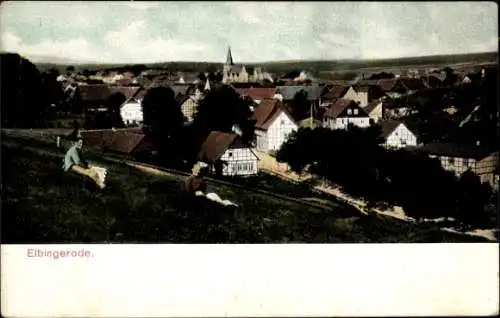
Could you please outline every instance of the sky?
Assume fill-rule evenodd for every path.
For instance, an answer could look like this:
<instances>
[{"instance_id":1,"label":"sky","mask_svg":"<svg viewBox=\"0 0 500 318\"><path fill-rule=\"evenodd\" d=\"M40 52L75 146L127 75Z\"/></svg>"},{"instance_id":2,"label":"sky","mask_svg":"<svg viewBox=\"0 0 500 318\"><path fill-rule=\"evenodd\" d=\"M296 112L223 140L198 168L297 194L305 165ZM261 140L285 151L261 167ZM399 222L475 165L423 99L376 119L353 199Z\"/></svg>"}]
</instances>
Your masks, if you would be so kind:
<instances>
[{"instance_id":1,"label":"sky","mask_svg":"<svg viewBox=\"0 0 500 318\"><path fill-rule=\"evenodd\" d=\"M29 58L39 56L87 62L144 63L171 61L191 61L224 62L229 44L236 62L255 62L292 60L372 59L498 51L498 8L495 2L302 2L189 2L73 1L69 2L33 1L5 1L0 8L0 50L19 53Z\"/></svg>"}]
</instances>

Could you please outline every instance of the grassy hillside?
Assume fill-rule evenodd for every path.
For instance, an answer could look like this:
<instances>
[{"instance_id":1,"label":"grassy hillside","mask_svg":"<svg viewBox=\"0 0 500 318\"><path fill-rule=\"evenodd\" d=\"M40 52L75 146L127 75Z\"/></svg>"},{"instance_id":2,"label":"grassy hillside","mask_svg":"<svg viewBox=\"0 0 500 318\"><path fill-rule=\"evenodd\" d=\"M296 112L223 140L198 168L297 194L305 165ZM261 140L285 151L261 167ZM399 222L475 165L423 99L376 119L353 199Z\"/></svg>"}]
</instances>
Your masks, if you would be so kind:
<instances>
[{"instance_id":1,"label":"grassy hillside","mask_svg":"<svg viewBox=\"0 0 500 318\"><path fill-rule=\"evenodd\" d=\"M2 146L2 242L7 243L107 242L144 242L155 243L166 242L205 243L228 242L255 243L304 242L451 242L482 241L482 239L442 232L430 225L418 226L376 216L343 215L333 210L323 211L280 201L261 195L252 195L245 191L227 187L212 189L230 199L240 203L240 209L221 207L214 203L200 199L194 201L183 198L179 190L180 182L177 178L153 176L139 172L133 168L120 165L111 165L107 189L101 192L75 175L61 173L61 159L30 152L21 148Z\"/></svg>"},{"instance_id":2,"label":"grassy hillside","mask_svg":"<svg viewBox=\"0 0 500 318\"><path fill-rule=\"evenodd\" d=\"M321 71L342 71L357 70L365 68L383 68L392 67L428 65L445 65L461 63L473 63L496 62L498 58L498 52L489 52L485 53L465 54L450 55L428 56L403 58L371 60L330 60L316 61L312 60L308 61L281 61L258 63L247 63L243 61L236 61L236 63L241 63L251 67L254 66L261 66L271 72L280 74L294 69L305 70L315 73ZM166 69L173 71L197 72L215 70L222 68L222 58L221 63L207 62L167 62L147 64L145 65L150 68ZM94 70L106 69L122 67L128 64L82 64L80 65L74 65L77 70L81 71L85 69ZM54 67L61 71L65 70L69 65L58 63L35 63L41 71Z\"/></svg>"}]
</instances>

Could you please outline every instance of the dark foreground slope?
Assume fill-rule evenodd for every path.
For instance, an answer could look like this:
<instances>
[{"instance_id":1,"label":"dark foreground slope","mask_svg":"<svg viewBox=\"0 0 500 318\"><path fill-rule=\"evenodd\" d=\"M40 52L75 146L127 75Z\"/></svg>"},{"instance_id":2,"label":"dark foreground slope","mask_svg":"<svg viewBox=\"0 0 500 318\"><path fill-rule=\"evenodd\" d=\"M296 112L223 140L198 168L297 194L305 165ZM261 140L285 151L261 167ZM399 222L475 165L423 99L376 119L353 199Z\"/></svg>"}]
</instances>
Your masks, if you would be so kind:
<instances>
[{"instance_id":1,"label":"dark foreground slope","mask_svg":"<svg viewBox=\"0 0 500 318\"><path fill-rule=\"evenodd\" d=\"M139 172L131 167L116 165L110 167L109 186L102 192L74 175L61 173L60 160L20 149L2 146L2 243L70 243L83 242L104 243L108 242L147 243L269 243L292 242L328 243L385 242L462 242L483 241L483 239L443 232L430 225L424 227L387 219L377 216L340 216L332 211L309 210L305 207L276 201L264 196L250 195L243 190L217 189L219 193L242 204L239 209L223 208L214 203L200 200L185 200L179 192L179 179L153 176Z\"/></svg>"}]
</instances>

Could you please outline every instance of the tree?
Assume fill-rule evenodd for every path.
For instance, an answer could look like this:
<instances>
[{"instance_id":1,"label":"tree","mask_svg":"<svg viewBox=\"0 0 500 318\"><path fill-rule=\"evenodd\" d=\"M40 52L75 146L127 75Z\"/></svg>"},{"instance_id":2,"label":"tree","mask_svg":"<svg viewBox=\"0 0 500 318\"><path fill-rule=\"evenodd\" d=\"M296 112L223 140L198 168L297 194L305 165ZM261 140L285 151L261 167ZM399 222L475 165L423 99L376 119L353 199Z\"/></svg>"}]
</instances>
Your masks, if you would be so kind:
<instances>
[{"instance_id":1,"label":"tree","mask_svg":"<svg viewBox=\"0 0 500 318\"><path fill-rule=\"evenodd\" d=\"M290 71L286 73L282 76L282 78L289 79L293 79L299 76L300 76L301 72L301 71L296 69L291 71Z\"/></svg>"},{"instance_id":2,"label":"tree","mask_svg":"<svg viewBox=\"0 0 500 318\"><path fill-rule=\"evenodd\" d=\"M88 77L93 74L92 73L90 70L86 69L84 69L82 75L83 73L83 76Z\"/></svg>"},{"instance_id":3,"label":"tree","mask_svg":"<svg viewBox=\"0 0 500 318\"><path fill-rule=\"evenodd\" d=\"M201 82L205 82L206 81L206 77L204 72L200 72L197 77L198 77L198 78Z\"/></svg>"},{"instance_id":4,"label":"tree","mask_svg":"<svg viewBox=\"0 0 500 318\"><path fill-rule=\"evenodd\" d=\"M74 66L68 66L66 69L66 73L69 74L74 72L75 70Z\"/></svg>"},{"instance_id":5,"label":"tree","mask_svg":"<svg viewBox=\"0 0 500 318\"><path fill-rule=\"evenodd\" d=\"M125 95L119 92L117 92L108 97L104 104L107 110L108 120L108 127L121 128L125 126L122 118L120 108L126 100Z\"/></svg>"},{"instance_id":6,"label":"tree","mask_svg":"<svg viewBox=\"0 0 500 318\"><path fill-rule=\"evenodd\" d=\"M42 88L44 93L43 97L45 101L48 105L55 105L60 106L64 99L64 92L61 84L57 81L57 77L60 75L58 70L54 69L50 69L47 73L42 73L41 76Z\"/></svg>"},{"instance_id":7,"label":"tree","mask_svg":"<svg viewBox=\"0 0 500 318\"><path fill-rule=\"evenodd\" d=\"M381 73L376 73L371 75L368 79L370 80L385 79L390 79L395 78L395 75L393 73L379 72Z\"/></svg>"},{"instance_id":8,"label":"tree","mask_svg":"<svg viewBox=\"0 0 500 318\"><path fill-rule=\"evenodd\" d=\"M469 170L464 172L460 178L458 184L459 188L457 210L457 217L463 224L465 228L469 228L472 226L480 226L484 224L486 220L486 216L484 212L484 209L489 199L491 192L488 186L481 184L479 177L471 171Z\"/></svg>"},{"instance_id":9,"label":"tree","mask_svg":"<svg viewBox=\"0 0 500 318\"><path fill-rule=\"evenodd\" d=\"M0 54L0 73L2 78L0 82L1 87L0 102L2 127L17 127L21 128L36 127L41 125L42 117L44 113L50 105L43 84L41 74L33 63L17 54L5 53Z\"/></svg>"},{"instance_id":10,"label":"tree","mask_svg":"<svg viewBox=\"0 0 500 318\"><path fill-rule=\"evenodd\" d=\"M236 125L242 130L242 138L244 142L251 142L254 137L254 123L251 119L252 113L250 106L251 102L243 99L229 86L225 85L218 89L212 89L201 102L195 115L193 125L199 126L198 131L206 136L212 131L232 132L233 126Z\"/></svg>"},{"instance_id":11,"label":"tree","mask_svg":"<svg viewBox=\"0 0 500 318\"><path fill-rule=\"evenodd\" d=\"M181 131L183 126L183 114L180 105L175 99L175 92L169 87L156 87L150 89L146 94L142 103L143 119L145 130L152 143L158 152L160 159L163 163L172 164L178 163L182 156L177 149L183 143Z\"/></svg>"},{"instance_id":12,"label":"tree","mask_svg":"<svg viewBox=\"0 0 500 318\"><path fill-rule=\"evenodd\" d=\"M308 99L308 95L306 91L302 90L298 91L291 102L291 104L292 116L297 120L302 120L311 115L311 103Z\"/></svg>"}]
</instances>

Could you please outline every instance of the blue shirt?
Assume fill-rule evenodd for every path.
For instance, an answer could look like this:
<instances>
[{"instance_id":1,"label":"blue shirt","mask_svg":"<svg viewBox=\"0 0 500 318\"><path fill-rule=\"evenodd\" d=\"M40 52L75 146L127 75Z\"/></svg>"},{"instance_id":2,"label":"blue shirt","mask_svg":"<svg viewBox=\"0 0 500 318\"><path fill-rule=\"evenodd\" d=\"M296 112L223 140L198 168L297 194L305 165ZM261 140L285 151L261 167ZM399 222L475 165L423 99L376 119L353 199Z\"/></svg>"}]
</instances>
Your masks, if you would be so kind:
<instances>
[{"instance_id":1,"label":"blue shirt","mask_svg":"<svg viewBox=\"0 0 500 318\"><path fill-rule=\"evenodd\" d=\"M82 164L82 161L79 153L77 148L76 147L77 145L75 144L68 150L65 156L64 161L63 170L68 171L73 165L77 165Z\"/></svg>"}]
</instances>

